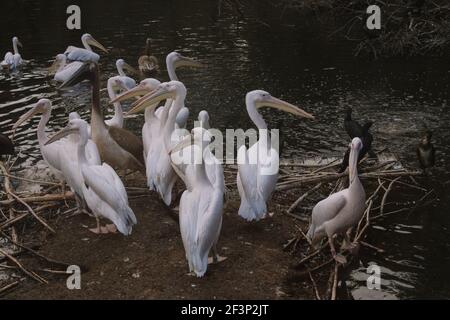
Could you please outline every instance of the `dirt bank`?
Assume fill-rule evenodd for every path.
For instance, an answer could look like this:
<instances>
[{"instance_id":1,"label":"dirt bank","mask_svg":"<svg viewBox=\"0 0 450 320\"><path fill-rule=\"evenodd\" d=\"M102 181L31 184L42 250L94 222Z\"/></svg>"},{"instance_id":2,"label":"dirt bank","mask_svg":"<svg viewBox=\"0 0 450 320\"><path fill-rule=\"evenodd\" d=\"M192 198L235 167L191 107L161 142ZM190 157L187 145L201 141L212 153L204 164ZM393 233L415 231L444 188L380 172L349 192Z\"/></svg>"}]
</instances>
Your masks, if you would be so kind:
<instances>
[{"instance_id":1,"label":"dirt bank","mask_svg":"<svg viewBox=\"0 0 450 320\"><path fill-rule=\"evenodd\" d=\"M138 219L138 224L130 237L114 234L97 236L87 230L95 225L95 220L85 215L79 215L68 218L61 218L51 221L58 233L53 235L35 233L34 238L41 236L43 243L38 252L54 259L83 266L81 290L67 290L66 285L66 274L50 274L39 270L49 265L37 264L36 259L21 257L22 262L50 281L48 285L39 284L32 279L28 279L2 297L9 299L186 299L267 299L292 298L313 298L311 288L306 287L294 290L289 288L289 271L295 257L282 250L283 246L295 233L292 219L281 214L276 214L271 218L255 223L249 223L237 216L238 203L228 200L224 212L223 227L219 244L221 254L229 258L222 263L210 266L205 277L200 279L187 275L188 271L178 225L170 216L168 209L158 200L156 193L144 198L132 199L130 203Z\"/></svg>"}]
</instances>

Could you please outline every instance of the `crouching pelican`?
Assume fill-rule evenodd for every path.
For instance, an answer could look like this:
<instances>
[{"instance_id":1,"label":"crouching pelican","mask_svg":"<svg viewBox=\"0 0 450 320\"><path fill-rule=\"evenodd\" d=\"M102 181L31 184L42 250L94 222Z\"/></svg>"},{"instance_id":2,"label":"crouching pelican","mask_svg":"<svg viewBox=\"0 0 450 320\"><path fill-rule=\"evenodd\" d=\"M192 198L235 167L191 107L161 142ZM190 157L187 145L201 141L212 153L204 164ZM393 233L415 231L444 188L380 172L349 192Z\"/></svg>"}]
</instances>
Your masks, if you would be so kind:
<instances>
[{"instance_id":1,"label":"crouching pelican","mask_svg":"<svg viewBox=\"0 0 450 320\"><path fill-rule=\"evenodd\" d=\"M340 263L345 263L345 257L337 254L334 245L333 239L335 235L345 233L346 245L350 245L349 231L358 223L364 214L366 197L365 191L359 179L357 169L358 159L358 155L363 146L361 139L355 137L350 144L349 179L349 187L339 192L332 194L327 198L317 203L312 212L312 217L311 224L308 231L307 236L311 241L313 246L316 246L323 237L327 236L333 257Z\"/></svg>"},{"instance_id":2,"label":"crouching pelican","mask_svg":"<svg viewBox=\"0 0 450 320\"><path fill-rule=\"evenodd\" d=\"M13 48L13 53L11 52L7 52L4 57L4 59L0 64L4 69L9 69L13 70L19 67L23 64L23 61L19 52L18 47L18 46L22 47L22 45L18 38L16 36L12 38Z\"/></svg>"},{"instance_id":3,"label":"crouching pelican","mask_svg":"<svg viewBox=\"0 0 450 320\"><path fill-rule=\"evenodd\" d=\"M180 175L185 183L187 190L184 191L181 198L179 208L179 219L181 235L189 266L190 272L194 272L197 277L203 277L207 269L209 252L212 251L212 262L218 262L226 259L218 255L216 245L220 234L222 223L223 202L224 190L224 177L222 165L216 157L210 151L208 145L210 141L210 137L207 131L200 127L192 129L192 135L184 139L171 150L170 154L174 156L173 152L180 150L186 151L190 145L189 152L194 154L191 160L187 165L185 169L185 173ZM177 162L174 162L174 166L177 167ZM190 147L192 139L194 144Z\"/></svg>"},{"instance_id":4,"label":"crouching pelican","mask_svg":"<svg viewBox=\"0 0 450 320\"><path fill-rule=\"evenodd\" d=\"M136 218L128 203L128 199L124 185L112 167L105 163L101 165L89 163L86 157L85 149L88 141L87 123L83 120L79 119L74 119L69 122L67 127L62 129L46 142L46 146L50 145L54 142L62 138L72 134L78 134L79 138L77 154L79 167L84 183L81 184L83 194L88 206L92 211L97 221L97 227L90 230L96 233L106 233L114 230L111 225L101 228L99 218L103 217L113 222L115 228L125 235L130 235L133 227L137 222Z\"/></svg>"},{"instance_id":5,"label":"crouching pelican","mask_svg":"<svg viewBox=\"0 0 450 320\"><path fill-rule=\"evenodd\" d=\"M113 167L121 169L129 169L135 171L139 170L144 171L143 150L143 146L141 140L129 131L118 127L105 125L102 109L100 103L100 84L98 64L90 62L85 62L70 79L63 83L59 88L71 86L86 79L90 81L92 88L91 128L92 140L96 143L102 160Z\"/></svg>"},{"instance_id":6,"label":"crouching pelican","mask_svg":"<svg viewBox=\"0 0 450 320\"><path fill-rule=\"evenodd\" d=\"M108 54L108 50L101 44L88 33L82 35L81 40L84 47L85 48L81 48L73 46L69 46L64 53L69 61L76 61L87 62L85 61L98 62L100 57L97 53L93 52L91 45L98 48Z\"/></svg>"},{"instance_id":7,"label":"crouching pelican","mask_svg":"<svg viewBox=\"0 0 450 320\"><path fill-rule=\"evenodd\" d=\"M150 38L146 38L146 45L145 49L144 54L139 57L138 60L139 70L141 74L141 78L144 78L155 75L159 70L158 59L150 54Z\"/></svg>"},{"instance_id":8,"label":"crouching pelican","mask_svg":"<svg viewBox=\"0 0 450 320\"><path fill-rule=\"evenodd\" d=\"M247 111L251 119L258 128L260 132L260 139L252 146L248 150L244 144L239 148L237 157L238 165L237 185L241 200L239 211L239 215L248 221L257 220L264 218L267 212L267 202L272 193L275 189L278 176L279 156L278 152L271 144L271 138L269 137L267 124L257 110L262 107L271 107L303 117L311 119L315 119L312 115L293 105L271 96L269 93L261 90L255 90L247 93L246 98L246 105Z\"/></svg>"},{"instance_id":9,"label":"crouching pelican","mask_svg":"<svg viewBox=\"0 0 450 320\"><path fill-rule=\"evenodd\" d=\"M65 54L58 54L55 58L54 63L49 67L48 72L49 70L49 75L54 74L53 79L58 82L65 82L81 67L83 63L79 61L74 61L70 63L67 63L67 58Z\"/></svg>"}]
</instances>

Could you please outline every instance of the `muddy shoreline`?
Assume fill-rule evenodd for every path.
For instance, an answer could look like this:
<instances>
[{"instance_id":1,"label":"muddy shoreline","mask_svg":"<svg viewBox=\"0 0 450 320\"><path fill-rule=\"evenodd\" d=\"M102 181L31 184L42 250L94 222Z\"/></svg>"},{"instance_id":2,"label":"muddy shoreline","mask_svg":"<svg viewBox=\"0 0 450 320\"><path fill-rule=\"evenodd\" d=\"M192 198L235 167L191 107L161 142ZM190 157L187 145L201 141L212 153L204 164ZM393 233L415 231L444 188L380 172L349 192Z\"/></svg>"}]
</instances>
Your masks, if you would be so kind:
<instances>
[{"instance_id":1,"label":"muddy shoreline","mask_svg":"<svg viewBox=\"0 0 450 320\"><path fill-rule=\"evenodd\" d=\"M56 230L55 236L47 233L39 226L34 226L32 233L28 229L27 236L30 241L38 235L42 242L38 252L53 259L82 266L81 290L69 290L66 286L67 275L36 271L49 281L48 285L39 284L32 279L26 279L16 288L4 294L2 298L11 299L314 299L311 288L307 286L298 287L290 285L291 267L297 260L293 255L283 250L283 245L297 233L293 219L277 211L273 216L258 222L248 223L237 215L239 203L235 201L233 196L226 202L222 231L219 243L220 253L228 259L216 265L210 266L204 279L189 276L178 225L171 217L169 209L159 200L155 193L143 198L131 199L130 204L138 219L138 223L130 237L124 237L119 234L113 234L97 236L87 230L95 224L95 220L85 215L78 215L71 217L55 217L49 221ZM48 268L48 263L42 263L32 256L22 255L21 260L29 269L38 270ZM269 209L276 211L276 204Z\"/></svg>"}]
</instances>

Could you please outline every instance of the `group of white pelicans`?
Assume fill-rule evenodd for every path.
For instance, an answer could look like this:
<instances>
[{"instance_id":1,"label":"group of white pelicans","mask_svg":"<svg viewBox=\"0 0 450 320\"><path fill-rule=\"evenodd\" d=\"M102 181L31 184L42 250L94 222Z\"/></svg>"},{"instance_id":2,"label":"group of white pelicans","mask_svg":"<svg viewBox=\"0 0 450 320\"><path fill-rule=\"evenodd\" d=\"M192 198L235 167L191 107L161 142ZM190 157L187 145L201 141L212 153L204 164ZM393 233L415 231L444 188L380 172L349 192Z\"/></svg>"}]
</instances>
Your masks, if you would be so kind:
<instances>
[{"instance_id":1,"label":"group of white pelicans","mask_svg":"<svg viewBox=\"0 0 450 320\"><path fill-rule=\"evenodd\" d=\"M172 188L179 177L186 186L179 203L179 225L190 272L200 277L206 273L208 263L221 261L216 248L221 228L225 186L222 164L210 149L209 118L207 111L200 111L198 118L197 127L193 128L190 135L182 136L175 142L172 138L175 130L186 127L189 111L184 105L187 92L183 83L179 81L175 71L180 67L201 67L202 63L175 52L168 54L166 63L170 81L162 83L155 78L146 78L138 84L124 73L124 69L132 68L121 59L117 60L118 75L107 80L107 90L114 107L114 116L109 120L105 121L100 103L99 55L92 51L92 45L106 52L108 51L88 33L82 36L83 48L69 46L64 53L56 55L54 80L63 82L60 88L72 86L83 80L90 81L92 88L92 104L90 125L75 112L69 114L67 126L49 138L46 133L46 125L51 116L52 102L47 99L41 99L15 123L14 129L37 114L41 115L37 135L42 156L52 170L68 184L75 195L78 210L93 215L97 221L97 227L90 230L96 233L120 232L128 236L138 220L129 205L126 189L115 169L146 172L148 189L156 191L168 206L172 201ZM333 257L339 262L345 263L345 257L336 251L332 240L339 234L346 236L343 246L352 247L349 237L350 230L359 222L365 209L365 193L357 172L358 154L362 147L360 138L354 138L350 144L351 152L349 166L349 187L319 202L313 209L310 228L307 235L315 247L323 238L328 237ZM275 174L264 174L262 168L266 163L278 163L278 153L271 144L271 140L267 134L247 149L245 145L239 148L237 156L238 167L237 184L241 202L238 215L249 221L265 218L267 213L267 202L275 189L278 175L278 166ZM304 118L313 119L312 115L293 105L274 97L261 89L247 92L245 99L248 115L260 131L268 128L258 109L262 107L276 108ZM127 114L145 113L141 139L123 127L124 117L121 102L131 99L133 102ZM12 70L20 67L23 61L18 51L19 40L14 36L13 44L14 53L8 52L1 64L3 68ZM180 152L190 154L193 161L177 165L172 158ZM112 223L101 227L99 217L109 219ZM212 259L207 259L211 250ZM249 158L258 159L250 163ZM164 106L158 106L164 100Z\"/></svg>"}]
</instances>

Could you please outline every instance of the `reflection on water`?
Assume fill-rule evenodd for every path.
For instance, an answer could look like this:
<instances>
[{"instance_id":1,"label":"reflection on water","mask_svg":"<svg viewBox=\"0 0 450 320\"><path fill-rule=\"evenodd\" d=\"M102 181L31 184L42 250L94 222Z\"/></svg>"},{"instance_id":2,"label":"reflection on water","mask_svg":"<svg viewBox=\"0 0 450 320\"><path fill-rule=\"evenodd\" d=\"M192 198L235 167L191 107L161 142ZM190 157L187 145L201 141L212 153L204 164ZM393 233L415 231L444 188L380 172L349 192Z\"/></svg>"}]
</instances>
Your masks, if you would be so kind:
<instances>
[{"instance_id":1,"label":"reflection on water","mask_svg":"<svg viewBox=\"0 0 450 320\"><path fill-rule=\"evenodd\" d=\"M377 298L448 298L450 278L449 203L445 193L449 191L449 167L443 160L450 155L450 117L448 111L450 63L447 59L392 60L388 62L354 60L341 43L331 43L315 24L269 28L253 20L239 21L226 15L216 20L215 3L192 1L189 7L177 1L156 4L141 0L132 3L104 1L81 2L83 31L91 33L112 52L101 58L103 88L107 77L116 74L115 59L120 58L135 66L148 36L152 41L151 51L162 63L167 53L175 49L208 64L203 70L179 71L179 77L188 89L187 104L191 111L191 124L199 110L206 109L210 113L212 125L220 129L252 126L245 109L244 98L246 92L258 88L298 105L317 116L315 121L306 121L271 110L263 112L270 125L274 126L282 116L284 126L282 130L286 138L284 158L296 158L341 156L347 143L342 127L343 110L348 106L354 107L356 119L373 119L374 147L379 150L387 146L408 166L416 166L414 149L424 123L433 130L435 144L439 152L437 174L440 182L430 181L441 193L441 202L435 206L406 215L392 216L371 227L370 241L387 251L379 256L362 257L361 268L354 270L348 284L355 298L375 296L365 288L366 268L373 261L382 267L383 291ZM40 98L50 98L54 106L49 128L56 130L65 124L68 112L76 110L85 118L89 113L89 93L85 84L59 93L45 73L54 56L71 44L80 45L81 32L65 30L65 11L67 4L63 1L51 1L47 8L40 2L19 1L4 4L0 26L2 32L1 55L9 49L9 38L18 35L23 43L22 56L29 62L19 75L0 74L0 128L10 135L14 121ZM15 139L21 149L23 160L38 161L39 155L35 132L38 118L17 129ZM125 123L127 127L138 133L143 121L141 116ZM166 71L161 69L160 80L167 80ZM106 92L102 92L103 104L107 103Z\"/></svg>"}]
</instances>

